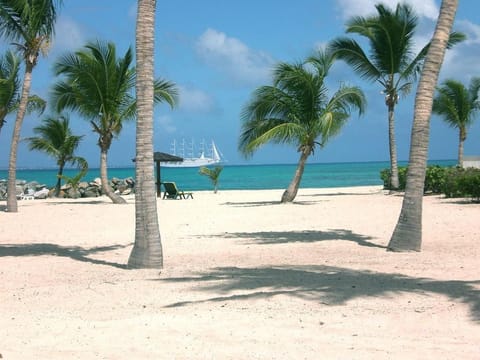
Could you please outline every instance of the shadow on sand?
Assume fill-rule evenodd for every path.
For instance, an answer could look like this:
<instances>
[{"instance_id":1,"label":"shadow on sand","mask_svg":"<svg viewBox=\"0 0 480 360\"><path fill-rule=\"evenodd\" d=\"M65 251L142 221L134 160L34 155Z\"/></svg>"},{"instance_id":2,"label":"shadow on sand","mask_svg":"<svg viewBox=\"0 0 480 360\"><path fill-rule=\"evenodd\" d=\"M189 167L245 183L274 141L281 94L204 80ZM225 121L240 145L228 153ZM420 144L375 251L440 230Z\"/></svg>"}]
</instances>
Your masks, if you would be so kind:
<instances>
[{"instance_id":1,"label":"shadow on sand","mask_svg":"<svg viewBox=\"0 0 480 360\"><path fill-rule=\"evenodd\" d=\"M380 245L367 241L373 239L372 237L354 233L350 230L342 229L333 229L330 231L288 231L280 232L276 231L266 232L236 232L217 235L220 237L238 239L248 239L247 244L257 244L266 245L292 243L311 243L325 241L339 240L350 241L356 243L360 246L374 247L386 249L386 246Z\"/></svg>"},{"instance_id":2,"label":"shadow on sand","mask_svg":"<svg viewBox=\"0 0 480 360\"><path fill-rule=\"evenodd\" d=\"M46 255L67 257L77 261L88 262L99 265L105 265L123 269L128 269L127 265L91 258L90 259L89 255L102 252L111 251L129 246L132 244L126 245L116 245L97 247L87 249L77 246L68 246L64 247L56 244L46 243L31 243L29 244L18 244L14 245L4 244L0 244L0 257L13 256L17 257L24 256L39 256Z\"/></svg>"},{"instance_id":3,"label":"shadow on sand","mask_svg":"<svg viewBox=\"0 0 480 360\"><path fill-rule=\"evenodd\" d=\"M480 322L480 291L478 287L480 281L437 280L425 278L410 277L400 274L383 273L319 265L287 266L250 268L228 267L214 268L211 272L200 273L195 276L154 280L165 282L191 282L193 286L199 286L199 290L226 294L222 296L215 296L201 300L177 302L166 306L171 307L186 306L192 304L214 302L223 302L232 300L269 298L278 295L284 295L296 297L305 300L319 302L326 305L341 305L352 299L359 298L385 296L403 293L423 294L434 293L444 295L454 301L465 303L470 306L471 314L474 321Z\"/></svg>"}]
</instances>

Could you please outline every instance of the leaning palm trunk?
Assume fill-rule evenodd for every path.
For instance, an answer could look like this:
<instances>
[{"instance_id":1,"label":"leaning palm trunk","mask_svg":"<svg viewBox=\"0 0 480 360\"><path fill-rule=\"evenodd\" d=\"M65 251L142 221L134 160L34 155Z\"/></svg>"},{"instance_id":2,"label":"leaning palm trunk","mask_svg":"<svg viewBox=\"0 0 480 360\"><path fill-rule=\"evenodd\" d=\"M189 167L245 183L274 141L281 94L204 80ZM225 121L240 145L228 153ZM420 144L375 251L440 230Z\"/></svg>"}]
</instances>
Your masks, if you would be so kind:
<instances>
[{"instance_id":1,"label":"leaning palm trunk","mask_svg":"<svg viewBox=\"0 0 480 360\"><path fill-rule=\"evenodd\" d=\"M118 204L126 204L126 201L120 196L114 193L112 189L109 184L107 172L107 150L101 149L100 170L100 174L101 180L102 192L106 195L111 199L113 203Z\"/></svg>"},{"instance_id":2,"label":"leaning palm trunk","mask_svg":"<svg viewBox=\"0 0 480 360\"><path fill-rule=\"evenodd\" d=\"M136 170L135 213L135 242L128 261L128 266L132 268L163 268L163 255L158 221L156 192L154 179L153 138L154 75L154 25L156 0L138 0L137 26L136 33L137 67L136 89L137 103L136 150Z\"/></svg>"},{"instance_id":3,"label":"leaning palm trunk","mask_svg":"<svg viewBox=\"0 0 480 360\"><path fill-rule=\"evenodd\" d=\"M392 189L398 189L399 185L398 165L397 160L397 155L395 135L394 114L394 107L393 103L388 105L388 110L389 144L390 157L391 167L391 171L390 184Z\"/></svg>"},{"instance_id":4,"label":"leaning palm trunk","mask_svg":"<svg viewBox=\"0 0 480 360\"><path fill-rule=\"evenodd\" d=\"M399 219L387 248L392 251L420 251L422 242L422 212L423 194L429 142L429 127L434 93L444 56L459 0L443 0L436 28L426 58L417 91L415 103L414 118L411 140L410 155L405 194Z\"/></svg>"},{"instance_id":5,"label":"leaning palm trunk","mask_svg":"<svg viewBox=\"0 0 480 360\"><path fill-rule=\"evenodd\" d=\"M282 203L292 202L295 198L297 194L299 187L304 171L305 167L310 151L303 150L301 153L300 159L294 176L291 182L288 187L284 192L281 199Z\"/></svg>"},{"instance_id":6,"label":"leaning palm trunk","mask_svg":"<svg viewBox=\"0 0 480 360\"><path fill-rule=\"evenodd\" d=\"M9 163L7 190L7 212L18 212L18 207L16 193L16 166L18 145L20 138L20 133L25 114L26 112L31 84L32 73L34 65L34 62L26 61L26 66L21 97L15 122L11 145Z\"/></svg>"}]
</instances>

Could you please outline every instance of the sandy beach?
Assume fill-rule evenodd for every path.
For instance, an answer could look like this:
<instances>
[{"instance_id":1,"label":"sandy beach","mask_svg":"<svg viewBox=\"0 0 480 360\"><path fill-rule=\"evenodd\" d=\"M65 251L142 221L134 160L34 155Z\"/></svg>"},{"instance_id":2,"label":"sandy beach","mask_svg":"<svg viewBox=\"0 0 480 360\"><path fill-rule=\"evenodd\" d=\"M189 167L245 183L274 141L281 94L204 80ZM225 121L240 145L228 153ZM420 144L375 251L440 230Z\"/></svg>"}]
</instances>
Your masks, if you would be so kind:
<instances>
[{"instance_id":1,"label":"sandy beach","mask_svg":"<svg viewBox=\"0 0 480 360\"><path fill-rule=\"evenodd\" d=\"M368 359L480 359L480 205L461 199L446 199L440 196L426 196L424 200L423 250L419 253L390 253L385 249L400 212L402 196L385 194L379 186L325 189L300 189L294 204L278 204L283 190L195 192L193 200L157 200L164 255L164 270L130 270L125 267L134 239L134 197L129 195L127 205L114 205L107 198L28 200L19 201L19 213L4 213L5 202L0 202L0 354L3 359Z\"/></svg>"}]
</instances>

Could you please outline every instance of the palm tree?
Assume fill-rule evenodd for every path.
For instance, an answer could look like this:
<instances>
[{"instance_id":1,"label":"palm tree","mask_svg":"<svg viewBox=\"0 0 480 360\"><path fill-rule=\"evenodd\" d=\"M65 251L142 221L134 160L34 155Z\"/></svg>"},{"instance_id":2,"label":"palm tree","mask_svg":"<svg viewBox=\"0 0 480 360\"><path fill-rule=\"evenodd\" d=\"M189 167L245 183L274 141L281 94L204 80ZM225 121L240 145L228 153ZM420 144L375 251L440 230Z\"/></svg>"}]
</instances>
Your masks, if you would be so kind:
<instances>
[{"instance_id":1,"label":"palm tree","mask_svg":"<svg viewBox=\"0 0 480 360\"><path fill-rule=\"evenodd\" d=\"M58 112L68 109L77 112L89 121L93 131L98 134L98 144L100 148L100 172L102 184L102 191L115 203L124 205L125 201L121 196L114 193L108 182L107 167L107 156L113 139L119 136L125 121L134 120L136 113L136 100L132 93L135 83L135 69L132 65L133 58L132 49L128 49L123 57L117 59L115 44L97 41L88 44L82 49L62 57L54 66L55 75L64 75L64 79L54 85L52 97ZM169 92L173 85L163 80L155 80L155 101L162 101L165 92Z\"/></svg>"},{"instance_id":2,"label":"palm tree","mask_svg":"<svg viewBox=\"0 0 480 360\"><path fill-rule=\"evenodd\" d=\"M136 128L136 156L135 160L136 168L135 209L135 242L128 260L128 266L132 268L163 268L163 253L157 212L156 191L153 166L154 162L153 139L153 115L154 101L165 101L173 107L176 101L177 91L172 83L164 82L162 87L155 86L154 77L154 31L156 0L138 0L136 31L137 72L136 85L137 108L138 110Z\"/></svg>"},{"instance_id":3,"label":"palm tree","mask_svg":"<svg viewBox=\"0 0 480 360\"><path fill-rule=\"evenodd\" d=\"M212 169L205 166L203 166L199 168L199 172L200 174L208 177L211 181L214 188L214 193L216 194L218 190L219 178L223 168L222 166L217 166Z\"/></svg>"},{"instance_id":4,"label":"palm tree","mask_svg":"<svg viewBox=\"0 0 480 360\"><path fill-rule=\"evenodd\" d=\"M376 81L382 86L388 113L389 148L391 169L391 183L393 190L399 187L397 155L395 135L394 112L400 96L405 96L411 91L413 84L421 70L429 44L424 47L417 55L413 57L413 50L414 46L413 37L417 26L418 20L411 7L406 4L398 4L394 11L382 4L375 5L378 15L367 17L355 16L347 22L347 33L354 33L366 38L370 47L370 56L367 55L356 41L347 37L338 38L330 43L329 48L341 59L345 61L363 78L370 81ZM452 33L449 46L464 40L464 35L459 33Z\"/></svg>"},{"instance_id":5,"label":"palm tree","mask_svg":"<svg viewBox=\"0 0 480 360\"><path fill-rule=\"evenodd\" d=\"M19 72L20 68L20 59L13 51L8 51L2 56L0 56L0 131L6 122L5 118L9 114L17 110L19 106L20 100L19 96L20 86ZM46 106L46 101L35 95L31 95L28 99L26 113L28 114L34 111L38 111L41 116Z\"/></svg>"},{"instance_id":6,"label":"palm tree","mask_svg":"<svg viewBox=\"0 0 480 360\"><path fill-rule=\"evenodd\" d=\"M55 189L55 196L59 196L61 187L61 182L65 165L69 163L73 165L79 164L83 164L84 160L74 155L75 152L78 147L83 136L73 135L70 127L69 120L67 116L62 115L57 118L53 117L48 117L43 120L41 125L34 128L33 131L37 136L24 139L29 142L29 149L41 151L54 158L58 166L57 181Z\"/></svg>"},{"instance_id":7,"label":"palm tree","mask_svg":"<svg viewBox=\"0 0 480 360\"><path fill-rule=\"evenodd\" d=\"M246 156L250 155L261 146L269 142L278 143L285 143L295 145L300 153L300 159L294 176L290 184L281 197L281 203L292 202L297 193L308 157L312 154L317 146L323 147L331 138L337 134L348 119L352 110L357 109L360 115L364 111L365 99L363 93L359 88L342 85L338 91L329 99L324 80L334 61L334 57L328 53L321 51L314 57L310 57L304 64L279 63L274 70L273 86L261 86L254 92L252 100L244 107L242 115L242 130L239 142L239 150Z\"/></svg>"},{"instance_id":8,"label":"palm tree","mask_svg":"<svg viewBox=\"0 0 480 360\"><path fill-rule=\"evenodd\" d=\"M18 210L16 194L15 190L16 186L16 165L18 145L20 137L20 133L28 102L33 70L37 63L40 51L45 51L54 33L54 27L57 16L56 8L63 2L60 0L0 0L0 36L8 40L13 41L23 56L25 64L25 71L22 89L12 137L9 161L9 171L7 189L8 194L7 199L7 212L17 212Z\"/></svg>"},{"instance_id":9,"label":"palm tree","mask_svg":"<svg viewBox=\"0 0 480 360\"><path fill-rule=\"evenodd\" d=\"M480 109L479 91L480 89L480 78L472 78L468 89L460 82L450 79L444 81L441 87L437 88L438 94L433 101L433 112L441 116L444 121L452 127L457 128L459 132L458 161L458 166L463 167L463 146L467 136L467 129L473 122L476 114Z\"/></svg>"},{"instance_id":10,"label":"palm tree","mask_svg":"<svg viewBox=\"0 0 480 360\"><path fill-rule=\"evenodd\" d=\"M411 139L410 154L405 193L399 218L387 248L392 251L420 251L422 242L422 206L425 176L428 152L430 120L435 89L441 67L448 44L449 36L454 20L459 0L443 0L435 31L425 61L416 94L413 125Z\"/></svg>"}]
</instances>

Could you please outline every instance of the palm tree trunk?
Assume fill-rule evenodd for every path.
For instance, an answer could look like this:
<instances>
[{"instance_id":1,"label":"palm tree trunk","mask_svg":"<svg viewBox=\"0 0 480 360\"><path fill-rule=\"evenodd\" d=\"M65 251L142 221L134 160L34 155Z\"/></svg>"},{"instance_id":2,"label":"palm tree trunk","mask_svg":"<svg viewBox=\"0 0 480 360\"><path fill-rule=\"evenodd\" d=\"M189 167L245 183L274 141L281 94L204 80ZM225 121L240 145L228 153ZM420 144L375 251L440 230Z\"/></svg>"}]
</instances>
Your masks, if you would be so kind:
<instances>
[{"instance_id":1,"label":"palm tree trunk","mask_svg":"<svg viewBox=\"0 0 480 360\"><path fill-rule=\"evenodd\" d=\"M61 185L61 180L62 180L61 176L63 175L64 165L61 165L59 168L57 176L57 182L55 188L55 197L58 197L60 193Z\"/></svg>"},{"instance_id":2,"label":"palm tree trunk","mask_svg":"<svg viewBox=\"0 0 480 360\"><path fill-rule=\"evenodd\" d=\"M107 150L102 148L101 150L100 169L100 173L102 189L102 192L106 195L111 199L113 203L118 204L126 204L126 201L120 196L114 193L108 182L107 167Z\"/></svg>"},{"instance_id":3,"label":"palm tree trunk","mask_svg":"<svg viewBox=\"0 0 480 360\"><path fill-rule=\"evenodd\" d=\"M458 156L458 166L463 168L463 162L464 146L464 142L466 138L466 133L465 129L461 128L460 127L459 133L459 137Z\"/></svg>"},{"instance_id":4,"label":"palm tree trunk","mask_svg":"<svg viewBox=\"0 0 480 360\"><path fill-rule=\"evenodd\" d=\"M412 131L408 173L405 193L399 218L387 248L392 251L420 251L422 242L422 216L423 194L428 152L430 119L435 88L443 60L459 0L443 0L436 28L425 61L417 91L415 102L414 119Z\"/></svg>"},{"instance_id":5,"label":"palm tree trunk","mask_svg":"<svg viewBox=\"0 0 480 360\"><path fill-rule=\"evenodd\" d=\"M399 182L398 167L397 158L396 141L395 136L394 113L394 104L389 102L388 107L388 116L389 138L389 150L390 156L391 174L390 181L392 189L396 190L399 186ZM391 102L395 100L390 100Z\"/></svg>"},{"instance_id":6,"label":"palm tree trunk","mask_svg":"<svg viewBox=\"0 0 480 360\"><path fill-rule=\"evenodd\" d=\"M136 160L135 223L135 242L128 261L128 266L132 268L163 268L163 254L158 220L156 191L155 187L153 149L153 118L154 96L154 29L156 0L138 0L138 6L136 32L137 71L136 86L137 108L136 143Z\"/></svg>"},{"instance_id":7,"label":"palm tree trunk","mask_svg":"<svg viewBox=\"0 0 480 360\"><path fill-rule=\"evenodd\" d=\"M304 171L307 159L311 152L309 147L309 149L304 149L301 153L300 159L294 176L291 182L288 187L284 192L281 199L282 203L292 202L295 198L297 194L298 190Z\"/></svg>"},{"instance_id":8,"label":"palm tree trunk","mask_svg":"<svg viewBox=\"0 0 480 360\"><path fill-rule=\"evenodd\" d=\"M18 205L16 195L16 168L18 144L20 139L20 133L26 111L31 85L32 72L34 67L33 63L26 61L26 66L20 102L15 122L10 151L8 176L7 191L7 212L18 212Z\"/></svg>"}]
</instances>

